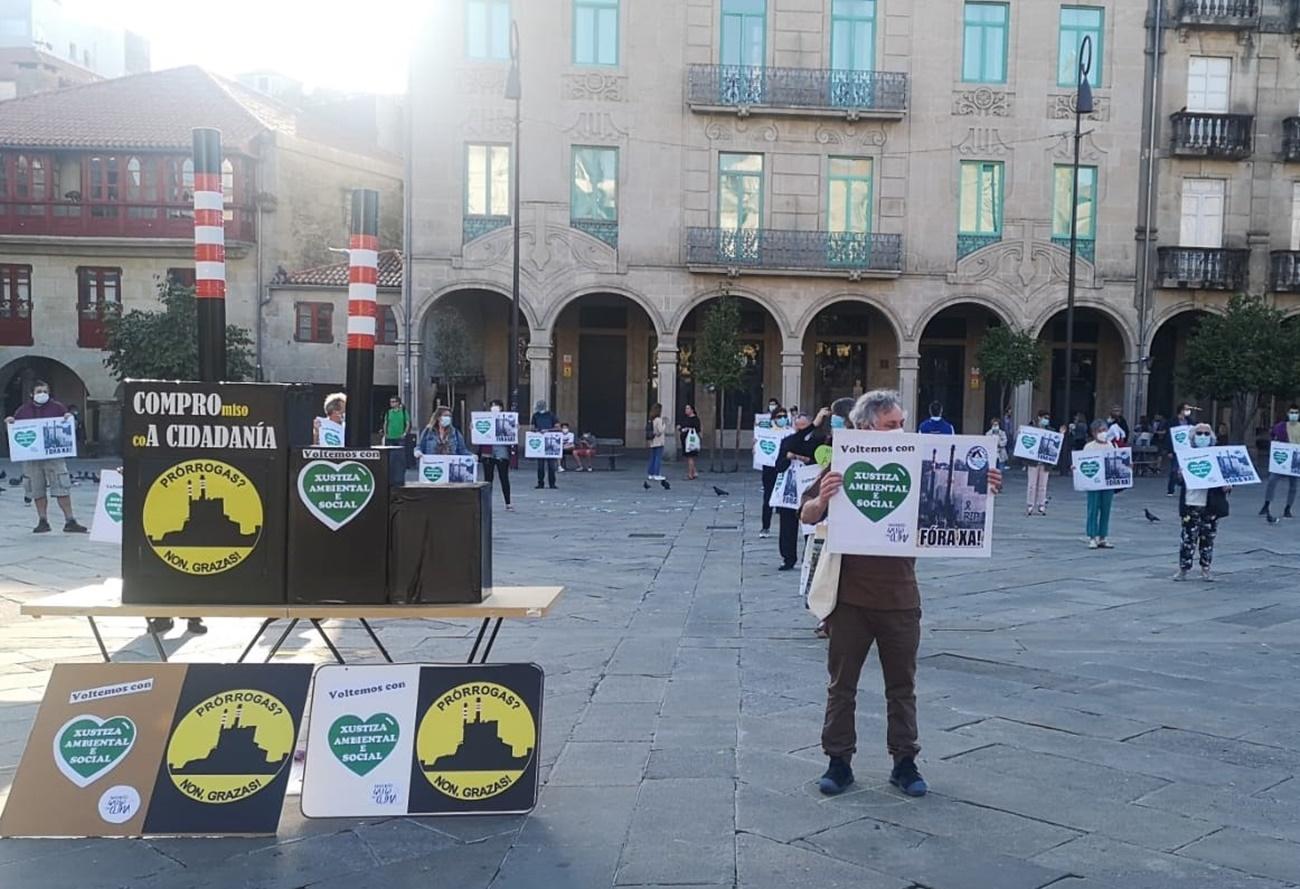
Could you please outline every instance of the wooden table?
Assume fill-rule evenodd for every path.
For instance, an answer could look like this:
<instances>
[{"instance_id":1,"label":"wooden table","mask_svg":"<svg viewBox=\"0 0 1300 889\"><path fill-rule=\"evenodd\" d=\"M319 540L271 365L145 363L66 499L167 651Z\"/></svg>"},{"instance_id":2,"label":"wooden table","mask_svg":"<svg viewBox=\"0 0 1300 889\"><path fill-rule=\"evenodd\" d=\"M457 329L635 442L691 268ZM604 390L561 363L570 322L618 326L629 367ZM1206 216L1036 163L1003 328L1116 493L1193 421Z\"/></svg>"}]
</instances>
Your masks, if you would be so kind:
<instances>
[{"instance_id":1,"label":"wooden table","mask_svg":"<svg viewBox=\"0 0 1300 889\"><path fill-rule=\"evenodd\" d=\"M86 618L105 661L112 662L94 619L98 617L144 618L161 660L167 661L167 652L148 619L154 617L230 617L263 619L257 632L237 660L243 662L266 631L275 621L289 621L265 659L268 663L280 649L299 621L308 620L316 629L338 663L346 662L320 623L323 619L356 620L362 625L386 661L394 662L369 622L375 620L435 619L440 620L469 619L482 621L467 663L486 662L504 620L546 617L560 597L564 587L492 587L481 603L453 604L378 604L366 605L318 604L230 605L122 604L120 578L38 599L21 605L20 614L35 617L57 616ZM494 620L491 633L479 659L479 651Z\"/></svg>"}]
</instances>

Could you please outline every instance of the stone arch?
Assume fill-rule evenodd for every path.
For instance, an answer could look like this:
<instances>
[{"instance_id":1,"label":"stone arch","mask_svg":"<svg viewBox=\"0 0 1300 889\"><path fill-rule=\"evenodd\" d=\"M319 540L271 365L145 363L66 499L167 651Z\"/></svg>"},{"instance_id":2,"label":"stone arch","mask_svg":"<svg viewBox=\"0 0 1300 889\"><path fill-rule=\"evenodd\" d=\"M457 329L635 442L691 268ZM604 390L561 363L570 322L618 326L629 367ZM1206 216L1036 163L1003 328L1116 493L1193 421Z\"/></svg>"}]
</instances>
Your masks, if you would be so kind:
<instances>
[{"instance_id":1,"label":"stone arch","mask_svg":"<svg viewBox=\"0 0 1300 889\"><path fill-rule=\"evenodd\" d=\"M666 331L663 317L652 301L639 292L628 288L616 285L589 285L576 289L550 304L540 318L538 326L539 331L545 332L549 342L556 323L566 308L588 295L605 294L622 297L639 306L650 320L655 333L661 337Z\"/></svg>"},{"instance_id":2,"label":"stone arch","mask_svg":"<svg viewBox=\"0 0 1300 889\"><path fill-rule=\"evenodd\" d=\"M761 306L775 322L784 340L792 338L792 329L788 319L775 301L758 291L747 287L731 285L727 289L728 295L745 298ZM715 289L696 293L678 308L674 314L667 319L666 333L678 334L687 317L698 307L722 295L720 291Z\"/></svg>"},{"instance_id":3,"label":"stone arch","mask_svg":"<svg viewBox=\"0 0 1300 889\"><path fill-rule=\"evenodd\" d=\"M512 295L508 288L495 282L484 280L464 280L446 284L436 289L427 291L423 298L415 301L413 308L412 328L416 331L422 331L430 311L442 298L454 293L464 291L482 291L500 295L510 302ZM540 329L540 315L522 292L521 294L520 310L527 322L531 331Z\"/></svg>"},{"instance_id":4,"label":"stone arch","mask_svg":"<svg viewBox=\"0 0 1300 889\"><path fill-rule=\"evenodd\" d=\"M928 416L930 402L937 402L943 406L944 417L961 433L978 434L986 430L989 419L1002 415L1001 388L992 388L978 371L978 351L990 326L1010 326L1015 315L996 299L983 295L958 295L935 303L926 309L914 325L911 343L916 349L918 357L916 400L909 408L918 419Z\"/></svg>"},{"instance_id":5,"label":"stone arch","mask_svg":"<svg viewBox=\"0 0 1300 889\"><path fill-rule=\"evenodd\" d=\"M1135 346L1137 339L1128 320L1107 303L1099 300L1090 300L1076 299L1075 310L1084 309L1094 310L1103 315L1114 324L1120 334L1126 360L1130 361L1135 360ZM1057 315L1067 310L1067 306L1064 302L1051 305L1041 310L1030 322L1027 329L1038 337L1042 337L1046 325Z\"/></svg>"},{"instance_id":6,"label":"stone arch","mask_svg":"<svg viewBox=\"0 0 1300 889\"><path fill-rule=\"evenodd\" d=\"M806 336L814 320L823 311L839 302L852 302L864 304L878 311L889 323L893 333L900 346L904 339L903 324L886 301L871 294L847 291L831 291L817 299L796 322L793 332L796 341L801 342Z\"/></svg>"},{"instance_id":7,"label":"stone arch","mask_svg":"<svg viewBox=\"0 0 1300 889\"><path fill-rule=\"evenodd\" d=\"M984 308L1005 324L1012 324L1018 319L1018 315L1012 307L995 298L980 294L968 294L955 295L938 300L929 305L908 331L907 339L915 343L920 340L930 322L945 310L967 304L974 305Z\"/></svg>"},{"instance_id":8,"label":"stone arch","mask_svg":"<svg viewBox=\"0 0 1300 889\"><path fill-rule=\"evenodd\" d=\"M1156 337L1163 326L1181 315L1201 313L1210 314L1223 314L1225 306L1213 304L1198 304L1190 300L1186 300L1164 308L1153 317L1147 336L1147 340L1143 345L1143 354L1148 356ZM1300 306L1294 311L1300 315Z\"/></svg>"},{"instance_id":9,"label":"stone arch","mask_svg":"<svg viewBox=\"0 0 1300 889\"><path fill-rule=\"evenodd\" d=\"M899 326L895 315L879 302L856 293L845 293L827 298L821 298L799 323L800 339L786 345L783 354L783 368L793 353L798 357L800 384L798 404L820 408L841 397L855 397L873 388L897 388L900 384L900 362L901 342Z\"/></svg>"}]
</instances>

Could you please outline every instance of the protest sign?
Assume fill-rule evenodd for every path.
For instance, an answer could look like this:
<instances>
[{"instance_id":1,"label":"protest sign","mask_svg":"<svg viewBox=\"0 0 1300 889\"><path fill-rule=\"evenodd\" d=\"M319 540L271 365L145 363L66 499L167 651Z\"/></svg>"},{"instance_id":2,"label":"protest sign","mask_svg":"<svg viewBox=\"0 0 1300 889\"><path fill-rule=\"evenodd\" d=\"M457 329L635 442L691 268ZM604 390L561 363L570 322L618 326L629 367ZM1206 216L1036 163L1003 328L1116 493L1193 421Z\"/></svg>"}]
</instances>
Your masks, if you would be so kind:
<instances>
[{"instance_id":1,"label":"protest sign","mask_svg":"<svg viewBox=\"0 0 1300 889\"><path fill-rule=\"evenodd\" d=\"M475 445L514 445L518 443L518 414L514 412L471 412L471 443Z\"/></svg>"},{"instance_id":2,"label":"protest sign","mask_svg":"<svg viewBox=\"0 0 1300 889\"><path fill-rule=\"evenodd\" d=\"M1195 426L1188 425L1171 427L1169 433L1171 446L1177 456L1181 457L1182 453L1186 450L1192 448L1192 434Z\"/></svg>"},{"instance_id":3,"label":"protest sign","mask_svg":"<svg viewBox=\"0 0 1300 889\"><path fill-rule=\"evenodd\" d=\"M770 413L759 413L754 415L753 427L755 430L762 429L771 429L775 427Z\"/></svg>"},{"instance_id":4,"label":"protest sign","mask_svg":"<svg viewBox=\"0 0 1300 889\"><path fill-rule=\"evenodd\" d=\"M1133 482L1132 448L1100 448L1072 452L1074 490L1080 491L1091 491L1114 490L1132 488Z\"/></svg>"},{"instance_id":5,"label":"protest sign","mask_svg":"<svg viewBox=\"0 0 1300 889\"><path fill-rule=\"evenodd\" d=\"M13 462L76 457L75 419L69 416L21 420L8 424L10 458Z\"/></svg>"},{"instance_id":6,"label":"protest sign","mask_svg":"<svg viewBox=\"0 0 1300 889\"><path fill-rule=\"evenodd\" d=\"M833 440L832 469L845 477L842 490L831 500L827 551L846 554L904 556L990 557L993 502L988 483L988 470L997 446L989 436L948 436L837 430Z\"/></svg>"},{"instance_id":7,"label":"protest sign","mask_svg":"<svg viewBox=\"0 0 1300 889\"><path fill-rule=\"evenodd\" d=\"M815 463L809 465L794 463L788 469L779 473L769 503L772 508L797 509L804 493L821 474L822 468Z\"/></svg>"},{"instance_id":8,"label":"protest sign","mask_svg":"<svg viewBox=\"0 0 1300 889\"><path fill-rule=\"evenodd\" d=\"M100 482L93 521L89 537L91 541L121 544L122 539L123 499L123 481L122 474L115 470L102 470L100 477Z\"/></svg>"},{"instance_id":9,"label":"protest sign","mask_svg":"<svg viewBox=\"0 0 1300 889\"><path fill-rule=\"evenodd\" d=\"M1032 461L1056 466L1059 460L1064 437L1061 433L1044 428L1021 426L1016 434L1013 456Z\"/></svg>"},{"instance_id":10,"label":"protest sign","mask_svg":"<svg viewBox=\"0 0 1300 889\"><path fill-rule=\"evenodd\" d=\"M528 459L560 459L563 451L563 433L558 432L528 432L525 437L525 450L524 457Z\"/></svg>"},{"instance_id":11,"label":"protest sign","mask_svg":"<svg viewBox=\"0 0 1300 889\"><path fill-rule=\"evenodd\" d=\"M755 428L754 432L753 459L753 468L758 469L775 466L778 455L780 442L789 434L786 430Z\"/></svg>"},{"instance_id":12,"label":"protest sign","mask_svg":"<svg viewBox=\"0 0 1300 889\"><path fill-rule=\"evenodd\" d=\"M318 418L318 441L316 446L320 447L341 448L345 446L345 424L337 423L326 417Z\"/></svg>"},{"instance_id":13,"label":"protest sign","mask_svg":"<svg viewBox=\"0 0 1300 889\"><path fill-rule=\"evenodd\" d=\"M422 455L419 465L418 481L423 484L439 484L437 485L471 483L476 482L477 460L474 456L451 455Z\"/></svg>"},{"instance_id":14,"label":"protest sign","mask_svg":"<svg viewBox=\"0 0 1300 889\"><path fill-rule=\"evenodd\" d=\"M1183 481L1187 488L1193 490L1261 483L1245 444L1186 449L1179 456Z\"/></svg>"},{"instance_id":15,"label":"protest sign","mask_svg":"<svg viewBox=\"0 0 1300 889\"><path fill-rule=\"evenodd\" d=\"M1291 476L1300 476L1300 445L1272 441L1270 449L1269 468L1270 473Z\"/></svg>"}]
</instances>

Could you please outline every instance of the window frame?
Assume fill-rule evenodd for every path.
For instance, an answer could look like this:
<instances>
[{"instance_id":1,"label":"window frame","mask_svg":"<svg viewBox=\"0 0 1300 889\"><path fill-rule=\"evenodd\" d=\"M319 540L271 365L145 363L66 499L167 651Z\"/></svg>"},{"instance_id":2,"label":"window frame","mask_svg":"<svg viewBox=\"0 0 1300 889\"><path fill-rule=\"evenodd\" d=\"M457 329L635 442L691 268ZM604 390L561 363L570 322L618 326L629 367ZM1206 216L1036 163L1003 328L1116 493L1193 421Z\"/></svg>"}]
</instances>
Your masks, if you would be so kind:
<instances>
[{"instance_id":1,"label":"window frame","mask_svg":"<svg viewBox=\"0 0 1300 889\"><path fill-rule=\"evenodd\" d=\"M572 145L570 156L570 222L592 222L617 224L619 220L619 168L621 160L619 149L614 146L584 145ZM580 151L610 152L613 158L614 214L612 218L579 215L576 211L577 201L577 170Z\"/></svg>"},{"instance_id":2,"label":"window frame","mask_svg":"<svg viewBox=\"0 0 1300 889\"><path fill-rule=\"evenodd\" d=\"M486 63L498 63L509 61L509 23L514 20L513 0L464 0L463 6L464 16L464 33L463 52L466 59L473 62ZM485 43L483 55L476 55L472 50L470 8L476 5L482 6L487 14L485 29ZM493 54L490 12L499 7L504 7L506 12L506 24L507 28L504 54L500 55Z\"/></svg>"},{"instance_id":3,"label":"window frame","mask_svg":"<svg viewBox=\"0 0 1300 889\"><path fill-rule=\"evenodd\" d=\"M1001 236L1003 232L1005 201L1005 161L970 160L960 162L959 172L958 235L989 236ZM995 219L993 230L985 231L979 229L980 211L976 211L977 228L973 230L962 229L962 218L965 207L964 183L965 179L964 170L969 166L983 168L977 178L977 197L982 188L983 170L996 171L997 188L993 214Z\"/></svg>"},{"instance_id":4,"label":"window frame","mask_svg":"<svg viewBox=\"0 0 1300 889\"><path fill-rule=\"evenodd\" d=\"M397 322L395 311L393 305L380 304L376 327L376 345L394 346L399 344L400 334L400 328ZM391 326L392 338L388 336L390 318Z\"/></svg>"},{"instance_id":5,"label":"window frame","mask_svg":"<svg viewBox=\"0 0 1300 889\"><path fill-rule=\"evenodd\" d=\"M1227 180L1223 178L1204 176L1188 176L1181 179L1179 188L1180 206L1180 229L1178 246L1196 249L1223 249L1228 193ZM1220 206L1218 217L1218 244L1184 243L1183 232L1184 222L1188 217L1185 211L1188 185L1192 183L1215 183L1216 187L1202 190L1200 197L1215 196L1219 198ZM1199 220L1206 218L1198 214L1195 218ZM1194 193L1200 189L1193 188Z\"/></svg>"},{"instance_id":6,"label":"window frame","mask_svg":"<svg viewBox=\"0 0 1300 889\"><path fill-rule=\"evenodd\" d=\"M1058 87L1078 88L1078 57L1084 35L1089 35L1093 37L1092 67L1089 76L1090 85L1099 88L1103 86L1105 21L1105 7L1074 4L1061 6L1058 21ZM1064 39L1067 32L1073 33L1075 37L1073 54L1075 61L1069 82L1061 79L1062 74ZM1085 11L1098 13L1099 19L1096 27L1086 27L1075 25L1066 25L1064 20L1066 12L1076 12Z\"/></svg>"},{"instance_id":7,"label":"window frame","mask_svg":"<svg viewBox=\"0 0 1300 889\"><path fill-rule=\"evenodd\" d=\"M829 54L831 70L850 71L870 71L875 69L876 59L876 42L878 38L877 24L878 10L877 0L864 0L871 3L871 15L866 17L855 14L836 13L836 8L841 0L831 0L830 39L830 50ZM848 41L853 44L854 50L858 49L856 37L853 26L864 22L869 24L870 38L868 42L868 64L864 67L860 67L855 64L844 66L837 64L836 43L837 25L846 25L850 28Z\"/></svg>"},{"instance_id":8,"label":"window frame","mask_svg":"<svg viewBox=\"0 0 1300 889\"><path fill-rule=\"evenodd\" d=\"M31 322L34 305L33 300L33 268L30 264L12 263L0 263L0 345L32 345Z\"/></svg>"},{"instance_id":9,"label":"window frame","mask_svg":"<svg viewBox=\"0 0 1300 889\"><path fill-rule=\"evenodd\" d=\"M1010 4L1006 2L992 2L992 0L966 0L963 5L962 36L961 83L1006 84L1009 79L1009 50L1011 21ZM973 22L969 20L969 14L973 6L983 9L999 8L1004 12L1000 28L1002 34L1001 45L1001 78L993 79L987 76L988 60L985 54L985 31L995 26L985 22ZM977 76L968 76L966 48L968 31L972 26L980 30L980 70Z\"/></svg>"},{"instance_id":10,"label":"window frame","mask_svg":"<svg viewBox=\"0 0 1300 889\"><path fill-rule=\"evenodd\" d=\"M614 68L619 67L621 56L621 25L622 5L621 0L572 0L571 29L571 61L574 66ZM602 47L599 24L602 12L612 9L614 14L613 61L600 61L600 51ZM579 58L579 17L582 12L590 12L593 21L592 32L592 59L584 61Z\"/></svg>"},{"instance_id":11,"label":"window frame","mask_svg":"<svg viewBox=\"0 0 1300 889\"><path fill-rule=\"evenodd\" d=\"M1300 251L1300 180L1292 180L1291 207L1291 227L1289 245L1290 251Z\"/></svg>"},{"instance_id":12,"label":"window frame","mask_svg":"<svg viewBox=\"0 0 1300 889\"><path fill-rule=\"evenodd\" d=\"M1099 167L1092 165L1080 165L1080 194L1084 191L1083 173L1088 170L1092 178L1087 223L1090 233L1082 234L1081 225L1077 227L1076 236L1079 241L1096 241L1097 217ZM1052 210L1053 238L1069 238L1070 234L1068 223L1070 216L1065 217L1067 225L1063 231L1057 231L1056 226L1061 209L1059 202L1063 196L1057 185L1057 181L1062 173L1068 174L1066 181L1066 191L1072 190L1073 182L1073 164L1056 164L1053 168L1053 183ZM1074 200L1074 211L1077 217L1080 205L1077 194Z\"/></svg>"},{"instance_id":13,"label":"window frame","mask_svg":"<svg viewBox=\"0 0 1300 889\"><path fill-rule=\"evenodd\" d=\"M511 191L514 186L512 165L514 161L513 154L513 147L510 143L492 142L466 142L463 157L463 173L464 177L463 200L463 215L468 218L488 218L501 217L510 218L513 210L513 196ZM485 171L484 213L474 213L470 211L470 152L476 148L485 149ZM504 148L506 153L506 192L505 199L506 209L504 213L493 213L492 169L492 152L493 148Z\"/></svg>"},{"instance_id":14,"label":"window frame","mask_svg":"<svg viewBox=\"0 0 1300 889\"><path fill-rule=\"evenodd\" d=\"M768 43L767 39L768 7L768 0L759 0L763 8L761 13L739 11L735 12L728 12L727 7L728 2L744 3L748 0L720 0L720 19L718 39L719 43L719 63L724 66L749 67L766 67ZM747 20L758 18L762 25L761 33L762 37L758 50L758 62L746 62L743 57ZM740 25L740 43L741 57L731 63L726 59L726 32L728 19L738 20Z\"/></svg>"},{"instance_id":15,"label":"window frame","mask_svg":"<svg viewBox=\"0 0 1300 889\"><path fill-rule=\"evenodd\" d=\"M123 290L122 269L118 267L96 266L78 266L76 270L77 290L78 347L105 349L106 342L103 324L111 314L120 314L122 308ZM116 298L108 298L111 292Z\"/></svg>"},{"instance_id":16,"label":"window frame","mask_svg":"<svg viewBox=\"0 0 1300 889\"><path fill-rule=\"evenodd\" d=\"M334 342L333 316L334 304L328 301L311 301L303 300L295 302L295 316L294 341L301 343L321 343L328 344ZM307 338L302 337L302 331L304 316L308 321L310 330ZM322 323L327 336L321 339Z\"/></svg>"},{"instance_id":17,"label":"window frame","mask_svg":"<svg viewBox=\"0 0 1300 889\"><path fill-rule=\"evenodd\" d=\"M869 234L874 230L874 187L875 159L868 156L831 155L827 159L827 179L825 223L827 232L838 233ZM838 182L849 183L845 194L843 210L846 223L851 225L852 183L866 183L866 196L865 231L857 232L850 228L837 230L832 227L831 215L836 203L833 196L834 185ZM834 161L867 162L868 171L865 177L849 174L835 174L834 169Z\"/></svg>"},{"instance_id":18,"label":"window frame","mask_svg":"<svg viewBox=\"0 0 1300 889\"><path fill-rule=\"evenodd\" d=\"M1198 54L1188 56L1187 75L1185 79L1185 107L1188 112L1198 114L1228 114L1232 104L1232 90L1234 75L1234 69L1233 58L1229 56ZM1197 61L1226 63L1227 69L1227 84L1224 93L1223 108L1193 107L1192 77L1193 79L1192 67ZM1205 77L1207 85L1209 81L1209 71L1207 70ZM1203 97L1209 99L1208 88ZM1208 105L1208 101L1200 104Z\"/></svg>"},{"instance_id":19,"label":"window frame","mask_svg":"<svg viewBox=\"0 0 1300 889\"><path fill-rule=\"evenodd\" d=\"M719 230L732 231L758 230L763 228L764 216L766 207L765 182L767 170L766 155L761 152L748 152L742 151L734 152L718 152L716 165L717 187L716 216ZM751 229L740 225L730 228L723 225L722 218L723 182L724 176L731 176L756 179L758 183L758 205L755 224ZM728 157L757 157L760 161L760 167L757 172L745 171L723 171L723 159Z\"/></svg>"}]
</instances>

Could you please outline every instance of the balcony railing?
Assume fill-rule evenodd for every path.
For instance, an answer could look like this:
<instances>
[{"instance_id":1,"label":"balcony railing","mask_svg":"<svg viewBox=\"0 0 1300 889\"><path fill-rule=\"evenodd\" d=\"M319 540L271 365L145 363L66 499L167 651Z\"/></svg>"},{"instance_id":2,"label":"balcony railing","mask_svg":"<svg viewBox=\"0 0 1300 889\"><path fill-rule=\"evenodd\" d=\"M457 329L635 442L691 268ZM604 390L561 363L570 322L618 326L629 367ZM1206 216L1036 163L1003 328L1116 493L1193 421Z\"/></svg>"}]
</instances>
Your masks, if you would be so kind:
<instances>
[{"instance_id":1,"label":"balcony railing","mask_svg":"<svg viewBox=\"0 0 1300 889\"><path fill-rule=\"evenodd\" d=\"M111 318L117 317L121 312L120 304L114 303L97 302L97 303L78 305L78 347L105 349L107 344L107 321Z\"/></svg>"},{"instance_id":2,"label":"balcony railing","mask_svg":"<svg viewBox=\"0 0 1300 889\"><path fill-rule=\"evenodd\" d=\"M1246 286L1249 258L1249 250L1242 249L1184 247L1160 247L1158 251L1158 279L1161 287L1172 288L1241 291Z\"/></svg>"},{"instance_id":3,"label":"balcony railing","mask_svg":"<svg viewBox=\"0 0 1300 889\"><path fill-rule=\"evenodd\" d=\"M478 215L465 215L463 219L463 243L467 243L498 229L510 226L511 218L505 215L488 216Z\"/></svg>"},{"instance_id":4,"label":"balcony railing","mask_svg":"<svg viewBox=\"0 0 1300 889\"><path fill-rule=\"evenodd\" d=\"M1290 250L1281 250L1270 253L1270 291L1275 292L1295 293L1300 292L1300 251Z\"/></svg>"},{"instance_id":5,"label":"balcony railing","mask_svg":"<svg viewBox=\"0 0 1300 889\"><path fill-rule=\"evenodd\" d=\"M721 65L691 65L688 70L687 102L692 109L705 111L725 109L764 110L774 113L823 113L854 118L859 116L902 117L907 110L908 96L908 74L892 72Z\"/></svg>"},{"instance_id":6,"label":"balcony railing","mask_svg":"<svg viewBox=\"0 0 1300 889\"><path fill-rule=\"evenodd\" d=\"M618 248L619 225L617 221L573 219L570 226L602 241L614 249Z\"/></svg>"},{"instance_id":7,"label":"balcony railing","mask_svg":"<svg viewBox=\"0 0 1300 889\"><path fill-rule=\"evenodd\" d=\"M1300 162L1300 117L1288 117L1283 120L1282 151L1282 159L1287 162Z\"/></svg>"},{"instance_id":8,"label":"balcony railing","mask_svg":"<svg viewBox=\"0 0 1300 889\"><path fill-rule=\"evenodd\" d=\"M1076 237L1077 256L1091 263L1095 262L1095 238ZM1070 238L1066 236L1054 236L1050 239L1054 245L1068 252L1070 248Z\"/></svg>"},{"instance_id":9,"label":"balcony railing","mask_svg":"<svg viewBox=\"0 0 1300 889\"><path fill-rule=\"evenodd\" d=\"M894 277L902 271L902 236L894 234L756 229L693 228L687 230L687 266L693 268L738 268L777 271L804 271L826 274L843 274L853 278L861 276Z\"/></svg>"},{"instance_id":10,"label":"balcony railing","mask_svg":"<svg viewBox=\"0 0 1300 889\"><path fill-rule=\"evenodd\" d=\"M9 346L33 346L31 314L31 303L27 300L2 300L0 304L0 345Z\"/></svg>"},{"instance_id":11,"label":"balcony railing","mask_svg":"<svg viewBox=\"0 0 1300 889\"><path fill-rule=\"evenodd\" d=\"M192 204L136 204L113 202L38 201L34 202L0 201L0 235L22 235L88 237L167 238L192 239L194 226ZM229 241L255 242L255 214L250 208L227 206L224 237Z\"/></svg>"},{"instance_id":12,"label":"balcony railing","mask_svg":"<svg viewBox=\"0 0 1300 889\"><path fill-rule=\"evenodd\" d=\"M1002 242L1001 234L967 234L959 233L957 240L957 256L959 260L983 248Z\"/></svg>"},{"instance_id":13,"label":"balcony railing","mask_svg":"<svg viewBox=\"0 0 1300 889\"><path fill-rule=\"evenodd\" d=\"M1179 9L1179 24L1186 27L1218 28L1223 29L1247 29L1255 27L1260 21L1260 0L1183 0Z\"/></svg>"},{"instance_id":14,"label":"balcony railing","mask_svg":"<svg viewBox=\"0 0 1300 889\"><path fill-rule=\"evenodd\" d=\"M1250 156L1253 149L1253 115L1243 114L1219 114L1195 112L1177 112L1171 116L1173 154L1180 156L1238 159Z\"/></svg>"}]
</instances>

